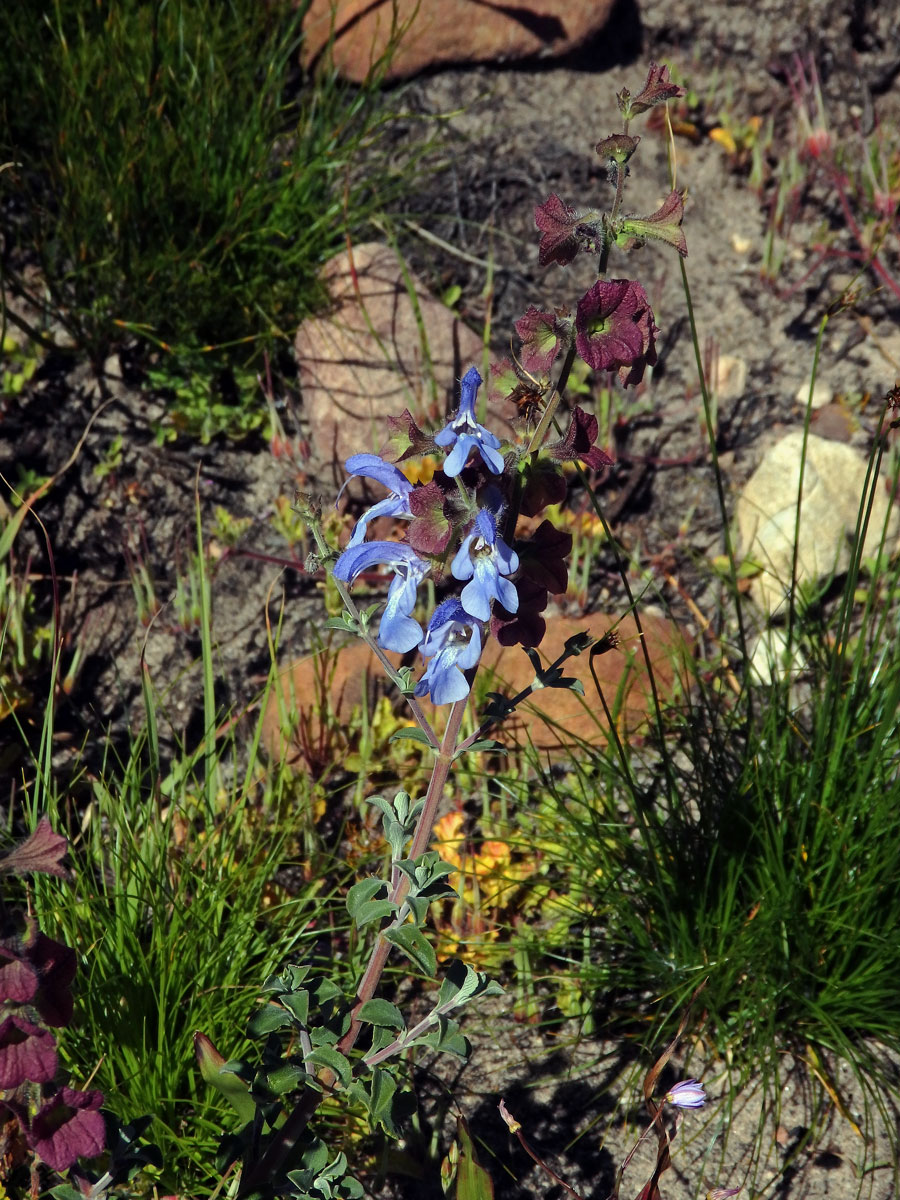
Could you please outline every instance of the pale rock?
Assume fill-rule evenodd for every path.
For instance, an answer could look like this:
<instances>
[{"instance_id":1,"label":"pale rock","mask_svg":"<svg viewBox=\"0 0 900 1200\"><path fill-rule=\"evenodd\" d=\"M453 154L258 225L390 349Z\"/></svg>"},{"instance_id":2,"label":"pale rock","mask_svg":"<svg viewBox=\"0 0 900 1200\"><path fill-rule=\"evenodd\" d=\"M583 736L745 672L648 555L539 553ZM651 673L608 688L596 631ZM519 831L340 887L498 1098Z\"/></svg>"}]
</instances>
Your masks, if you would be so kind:
<instances>
[{"instance_id":1,"label":"pale rock","mask_svg":"<svg viewBox=\"0 0 900 1200\"><path fill-rule=\"evenodd\" d=\"M711 374L711 389L719 400L731 400L740 398L745 392L748 370L746 361L740 357L724 354L716 357Z\"/></svg>"},{"instance_id":2,"label":"pale rock","mask_svg":"<svg viewBox=\"0 0 900 1200\"><path fill-rule=\"evenodd\" d=\"M795 644L789 654L787 636L779 626L769 626L761 632L750 654L750 671L757 681L765 686L769 686L775 679L786 680L799 674L805 667L805 659L799 646Z\"/></svg>"},{"instance_id":3,"label":"pale rock","mask_svg":"<svg viewBox=\"0 0 900 1200\"><path fill-rule=\"evenodd\" d=\"M481 364L483 341L414 278L406 279L394 250L379 243L363 243L332 258L322 272L333 305L326 316L306 319L297 331L295 346L303 405L309 421L313 453L320 462L331 465L335 480L341 463L352 454L378 451L388 438L387 418L408 408L419 421L440 423L458 391L457 381L471 365ZM415 306L409 293L410 284L414 290Z\"/></svg>"},{"instance_id":4,"label":"pale rock","mask_svg":"<svg viewBox=\"0 0 900 1200\"><path fill-rule=\"evenodd\" d=\"M604 28L616 0L522 0L514 5L475 0L313 0L305 18L301 59L306 68L318 61L334 32L333 57L336 68L348 79L361 83L388 48L393 35L401 34L385 71L386 80L406 78L426 68L453 63L511 62L534 56L550 58L571 53Z\"/></svg>"},{"instance_id":5,"label":"pale rock","mask_svg":"<svg viewBox=\"0 0 900 1200\"><path fill-rule=\"evenodd\" d=\"M759 563L762 571L751 580L750 593L755 602L772 615L782 608L790 591L803 437L802 431L792 431L771 447L743 490L736 505L739 559ZM846 444L809 435L804 469L797 565L797 584L811 586L847 569L867 468L866 461ZM868 556L877 553L888 511L888 494L883 480L878 480L864 549ZM898 532L898 515L895 509L890 512L887 534L888 549L894 551Z\"/></svg>"},{"instance_id":6,"label":"pale rock","mask_svg":"<svg viewBox=\"0 0 900 1200\"><path fill-rule=\"evenodd\" d=\"M810 380L805 381L797 391L795 395L795 402L804 409L809 404L813 410L817 410L831 403L832 397L832 389L822 379L816 379L812 389L812 396L810 401Z\"/></svg>"}]
</instances>

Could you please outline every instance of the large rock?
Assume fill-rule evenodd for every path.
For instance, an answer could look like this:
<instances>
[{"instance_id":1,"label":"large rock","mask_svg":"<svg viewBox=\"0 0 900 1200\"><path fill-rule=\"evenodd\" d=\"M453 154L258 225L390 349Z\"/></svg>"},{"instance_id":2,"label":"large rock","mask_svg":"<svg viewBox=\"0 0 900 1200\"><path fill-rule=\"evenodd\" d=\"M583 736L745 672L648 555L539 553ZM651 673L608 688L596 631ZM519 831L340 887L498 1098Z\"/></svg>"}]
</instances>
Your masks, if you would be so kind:
<instances>
[{"instance_id":1,"label":"large rock","mask_svg":"<svg viewBox=\"0 0 900 1200\"><path fill-rule=\"evenodd\" d=\"M761 572L752 579L750 589L753 599L770 614L778 613L790 591L803 439L802 431L791 432L770 448L737 501L738 556L760 564ZM834 574L846 571L850 563L851 547L867 470L867 462L847 444L809 435L803 478L797 558L797 581L799 586L813 586ZM864 548L867 556L877 554L888 510L888 495L884 479L875 484L875 495ZM887 535L889 551L894 552L898 529L898 513L894 507L889 516Z\"/></svg>"},{"instance_id":2,"label":"large rock","mask_svg":"<svg viewBox=\"0 0 900 1200\"><path fill-rule=\"evenodd\" d=\"M582 681L585 697L568 689L545 689L537 691L493 736L503 743L532 744L542 751L563 753L583 743L601 747L607 739L607 723L589 668L588 652L564 663L564 673ZM304 658L286 668L270 698L264 718L263 742L272 757L286 757L288 762L302 760L301 742L314 743L319 729L316 698L323 694L323 672L313 658ZM634 618L628 615L616 627L620 645L594 657L594 667L608 705L618 716L620 730L633 736L648 728L650 693L643 655L639 646ZM353 642L338 651L328 673L328 688L333 714L343 724L367 694L371 703L375 683L383 678L381 667L365 643ZM642 626L660 693L664 700L678 693L682 673L678 667L689 647L680 629L662 617L649 613L642 616ZM492 637L486 644L479 673L489 689L513 696L531 683L535 673L521 647L504 648ZM558 658L568 637L586 631L598 639L616 624L617 617L590 613L582 618L551 617L540 652L545 664ZM436 709L426 700L423 706L439 727L448 709Z\"/></svg>"},{"instance_id":3,"label":"large rock","mask_svg":"<svg viewBox=\"0 0 900 1200\"><path fill-rule=\"evenodd\" d=\"M360 83L388 47L393 29L403 33L388 65L387 79L405 78L429 67L450 63L509 62L538 55L544 57L559 56L575 50L605 26L615 0L521 0L514 4L477 0L313 0L304 22L305 38L301 54L305 66L317 61L334 30L334 61L343 76Z\"/></svg>"},{"instance_id":4,"label":"large rock","mask_svg":"<svg viewBox=\"0 0 900 1200\"><path fill-rule=\"evenodd\" d=\"M322 272L334 306L327 316L305 320L294 339L304 407L309 418L313 453L322 464L334 464L334 479L341 477L340 464L352 454L378 450L387 439L385 418L408 409L419 419L440 422L457 391L457 381L471 365L482 362L482 339L457 319L450 310L414 279L406 280L394 250L378 243L363 243L332 258ZM414 289L416 306L410 297L410 284Z\"/></svg>"}]
</instances>

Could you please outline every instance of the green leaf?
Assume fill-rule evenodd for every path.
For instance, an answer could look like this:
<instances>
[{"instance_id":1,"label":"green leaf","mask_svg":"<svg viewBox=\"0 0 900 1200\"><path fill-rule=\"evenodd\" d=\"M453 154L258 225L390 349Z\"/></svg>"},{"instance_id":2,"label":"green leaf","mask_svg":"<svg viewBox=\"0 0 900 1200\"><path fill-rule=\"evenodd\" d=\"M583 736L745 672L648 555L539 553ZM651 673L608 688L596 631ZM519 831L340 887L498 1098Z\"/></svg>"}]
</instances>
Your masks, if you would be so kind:
<instances>
[{"instance_id":1,"label":"green leaf","mask_svg":"<svg viewBox=\"0 0 900 1200\"><path fill-rule=\"evenodd\" d=\"M351 1065L348 1059L330 1046L322 1046L313 1050L308 1057L309 1062L330 1068L343 1086L348 1086L352 1077Z\"/></svg>"},{"instance_id":2,"label":"green leaf","mask_svg":"<svg viewBox=\"0 0 900 1200\"><path fill-rule=\"evenodd\" d=\"M308 1076L304 1069L293 1064L284 1064L268 1073L266 1077L268 1086L275 1094L282 1095L297 1088Z\"/></svg>"},{"instance_id":3,"label":"green leaf","mask_svg":"<svg viewBox=\"0 0 900 1200\"><path fill-rule=\"evenodd\" d=\"M470 1052L470 1046L468 1040L459 1033L459 1026L457 1022L449 1018L439 1015L436 1019L435 1025L414 1044L424 1044L439 1052L446 1053L451 1053L463 1059L467 1059Z\"/></svg>"},{"instance_id":4,"label":"green leaf","mask_svg":"<svg viewBox=\"0 0 900 1200\"><path fill-rule=\"evenodd\" d=\"M282 1003L300 1025L304 1027L308 1024L310 994L305 989L301 991L283 994Z\"/></svg>"},{"instance_id":5,"label":"green leaf","mask_svg":"<svg viewBox=\"0 0 900 1200\"><path fill-rule=\"evenodd\" d=\"M371 877L360 881L349 889L346 900L348 912L358 928L362 928L365 924L391 916L395 910L395 905L388 899L389 889L385 881Z\"/></svg>"},{"instance_id":6,"label":"green leaf","mask_svg":"<svg viewBox=\"0 0 900 1200\"><path fill-rule=\"evenodd\" d=\"M252 1015L248 1023L248 1034L253 1037L261 1037L292 1024L293 1018L281 1005L269 1004Z\"/></svg>"},{"instance_id":7,"label":"green leaf","mask_svg":"<svg viewBox=\"0 0 900 1200\"><path fill-rule=\"evenodd\" d=\"M584 686L582 681L574 677L560 677L551 681L546 681L545 686L549 688L560 688L570 690L584 697Z\"/></svg>"},{"instance_id":8,"label":"green leaf","mask_svg":"<svg viewBox=\"0 0 900 1200\"><path fill-rule=\"evenodd\" d=\"M423 730L417 727L408 727L397 731L390 737L389 742L401 740L410 740L431 747L431 743Z\"/></svg>"},{"instance_id":9,"label":"green leaf","mask_svg":"<svg viewBox=\"0 0 900 1200\"><path fill-rule=\"evenodd\" d=\"M479 1163L475 1154L474 1145L466 1123L462 1118L458 1118L458 1136L460 1151L457 1173L456 1194L455 1200L493 1200L494 1190L490 1175Z\"/></svg>"},{"instance_id":10,"label":"green leaf","mask_svg":"<svg viewBox=\"0 0 900 1200\"><path fill-rule=\"evenodd\" d=\"M437 965L435 951L420 929L411 924L405 924L401 927L384 930L383 935L387 941L396 946L425 974L433 978L436 973Z\"/></svg>"},{"instance_id":11,"label":"green leaf","mask_svg":"<svg viewBox=\"0 0 900 1200\"><path fill-rule=\"evenodd\" d=\"M256 1109L255 1103L250 1095L247 1083L229 1068L231 1064L226 1062L208 1037L200 1032L195 1032L193 1036L194 1050L201 1076L207 1084L216 1090L227 1099L244 1123L253 1119Z\"/></svg>"},{"instance_id":12,"label":"green leaf","mask_svg":"<svg viewBox=\"0 0 900 1200\"><path fill-rule=\"evenodd\" d=\"M454 759L465 753L479 751L485 751L496 754L506 755L509 751L502 744L492 739L480 739L456 754Z\"/></svg>"},{"instance_id":13,"label":"green leaf","mask_svg":"<svg viewBox=\"0 0 900 1200\"><path fill-rule=\"evenodd\" d=\"M363 1004L358 1014L359 1020L378 1026L384 1026L394 1029L405 1029L405 1021L401 1012L397 1006L381 998L375 998L367 1001Z\"/></svg>"},{"instance_id":14,"label":"green leaf","mask_svg":"<svg viewBox=\"0 0 900 1200\"><path fill-rule=\"evenodd\" d=\"M397 1132L392 1115L393 1103L397 1087L396 1081L391 1073L376 1067L372 1072L369 1108L370 1115L373 1121L381 1124L390 1135L397 1136Z\"/></svg>"}]
</instances>

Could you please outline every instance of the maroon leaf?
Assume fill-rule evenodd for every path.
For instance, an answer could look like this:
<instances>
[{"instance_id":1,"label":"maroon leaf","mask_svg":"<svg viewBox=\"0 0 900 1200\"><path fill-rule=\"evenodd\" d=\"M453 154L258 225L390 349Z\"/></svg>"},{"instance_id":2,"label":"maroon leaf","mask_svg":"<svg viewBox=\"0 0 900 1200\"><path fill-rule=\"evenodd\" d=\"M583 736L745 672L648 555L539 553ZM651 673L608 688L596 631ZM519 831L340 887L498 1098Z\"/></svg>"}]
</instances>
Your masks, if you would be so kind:
<instances>
[{"instance_id":1,"label":"maroon leaf","mask_svg":"<svg viewBox=\"0 0 900 1200\"><path fill-rule=\"evenodd\" d=\"M573 541L571 534L558 529L548 520L544 520L528 542L516 542L516 549L519 555L522 575L534 584L551 593L558 594L565 592L568 584L568 573L567 558L571 552Z\"/></svg>"},{"instance_id":2,"label":"maroon leaf","mask_svg":"<svg viewBox=\"0 0 900 1200\"><path fill-rule=\"evenodd\" d=\"M56 1045L52 1034L17 1015L10 1015L0 1023L0 1090L14 1089L27 1081L35 1083L49 1082L55 1074L57 1062Z\"/></svg>"},{"instance_id":3,"label":"maroon leaf","mask_svg":"<svg viewBox=\"0 0 900 1200\"><path fill-rule=\"evenodd\" d=\"M408 542L418 554L431 555L441 555L449 543L452 532L452 526L445 513L444 504L444 492L434 479L429 484L414 489L409 496L410 510L413 516L408 533Z\"/></svg>"},{"instance_id":4,"label":"maroon leaf","mask_svg":"<svg viewBox=\"0 0 900 1200\"><path fill-rule=\"evenodd\" d=\"M61 865L61 861L67 850L67 842L66 838L53 832L48 819L45 815L40 820L34 832L28 838L0 857L0 872L21 875L35 873L44 873L63 878L69 878L69 872Z\"/></svg>"},{"instance_id":5,"label":"maroon leaf","mask_svg":"<svg viewBox=\"0 0 900 1200\"><path fill-rule=\"evenodd\" d=\"M27 1135L28 1144L43 1161L54 1170L63 1171L73 1166L79 1157L94 1158L105 1149L106 1139L105 1122L99 1110L103 1102L103 1095L97 1091L82 1092L64 1087L44 1104L35 1116Z\"/></svg>"},{"instance_id":6,"label":"maroon leaf","mask_svg":"<svg viewBox=\"0 0 900 1200\"><path fill-rule=\"evenodd\" d=\"M565 266L574 259L582 247L577 231L580 219L575 210L565 206L557 194L551 194L545 203L535 208L535 223L544 235L541 239L539 249L539 262L542 267L554 262Z\"/></svg>"},{"instance_id":7,"label":"maroon leaf","mask_svg":"<svg viewBox=\"0 0 900 1200\"><path fill-rule=\"evenodd\" d=\"M435 443L433 437L427 434L418 427L409 410L405 409L399 417L388 416L387 422L390 433L388 440L380 452L380 456L385 462L396 463L413 456L435 452Z\"/></svg>"},{"instance_id":8,"label":"maroon leaf","mask_svg":"<svg viewBox=\"0 0 900 1200\"><path fill-rule=\"evenodd\" d=\"M32 965L6 948L0 948L0 1003L9 1002L21 1004L29 1003L37 993L38 985L38 974Z\"/></svg>"},{"instance_id":9,"label":"maroon leaf","mask_svg":"<svg viewBox=\"0 0 900 1200\"><path fill-rule=\"evenodd\" d=\"M543 458L529 465L525 473L525 479L520 504L520 511L524 516L533 517L542 512L547 506L560 503L565 499L567 492L567 484L561 468L547 459Z\"/></svg>"},{"instance_id":10,"label":"maroon leaf","mask_svg":"<svg viewBox=\"0 0 900 1200\"><path fill-rule=\"evenodd\" d=\"M549 371L563 344L563 340L567 334L567 328L553 313L543 312L532 305L527 310L525 314L515 322L515 328L522 341L521 360L523 367L530 372L545 373Z\"/></svg>"},{"instance_id":11,"label":"maroon leaf","mask_svg":"<svg viewBox=\"0 0 900 1200\"><path fill-rule=\"evenodd\" d=\"M645 366L656 364L655 335L658 331L654 323L652 310L643 287L634 280L602 280L597 281L579 301L575 317L576 347L581 358L595 370L617 370L624 384L636 384L643 376Z\"/></svg>"},{"instance_id":12,"label":"maroon leaf","mask_svg":"<svg viewBox=\"0 0 900 1200\"><path fill-rule=\"evenodd\" d=\"M569 426L562 440L547 446L547 452L557 461L584 461L592 470L598 470L605 466L612 465L614 461L607 453L594 445L599 429L596 417L575 406Z\"/></svg>"},{"instance_id":13,"label":"maroon leaf","mask_svg":"<svg viewBox=\"0 0 900 1200\"><path fill-rule=\"evenodd\" d=\"M546 631L546 622L539 614L546 609L548 601L547 589L541 587L528 578L522 577L514 582L519 599L519 606L516 614L511 614L496 601L493 606L491 622L491 633L502 646L509 646L520 644L529 648L535 648L539 646Z\"/></svg>"},{"instance_id":14,"label":"maroon leaf","mask_svg":"<svg viewBox=\"0 0 900 1200\"><path fill-rule=\"evenodd\" d=\"M72 1018L73 1002L69 987L75 975L77 964L75 950L40 933L29 951L29 960L37 968L40 982L38 992L34 1003L44 1021L51 1026L59 1027L67 1025Z\"/></svg>"}]
</instances>

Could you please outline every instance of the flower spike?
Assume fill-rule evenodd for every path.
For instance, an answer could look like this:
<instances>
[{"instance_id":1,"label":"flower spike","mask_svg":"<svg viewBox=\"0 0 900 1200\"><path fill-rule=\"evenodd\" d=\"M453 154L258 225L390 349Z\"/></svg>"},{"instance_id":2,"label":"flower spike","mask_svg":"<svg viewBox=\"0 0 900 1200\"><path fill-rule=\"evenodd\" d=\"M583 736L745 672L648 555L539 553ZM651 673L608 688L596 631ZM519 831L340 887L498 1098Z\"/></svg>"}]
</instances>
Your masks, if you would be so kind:
<instances>
[{"instance_id":1,"label":"flower spike","mask_svg":"<svg viewBox=\"0 0 900 1200\"><path fill-rule=\"evenodd\" d=\"M501 474L504 468L504 460L499 452L500 442L496 436L478 423L475 416L475 400L477 391L483 380L476 368L471 367L461 381L460 405L457 413L445 427L435 437L436 444L444 448L452 447L443 468L445 474L452 479L458 476L465 466L472 451L477 452L492 473Z\"/></svg>"}]
</instances>

